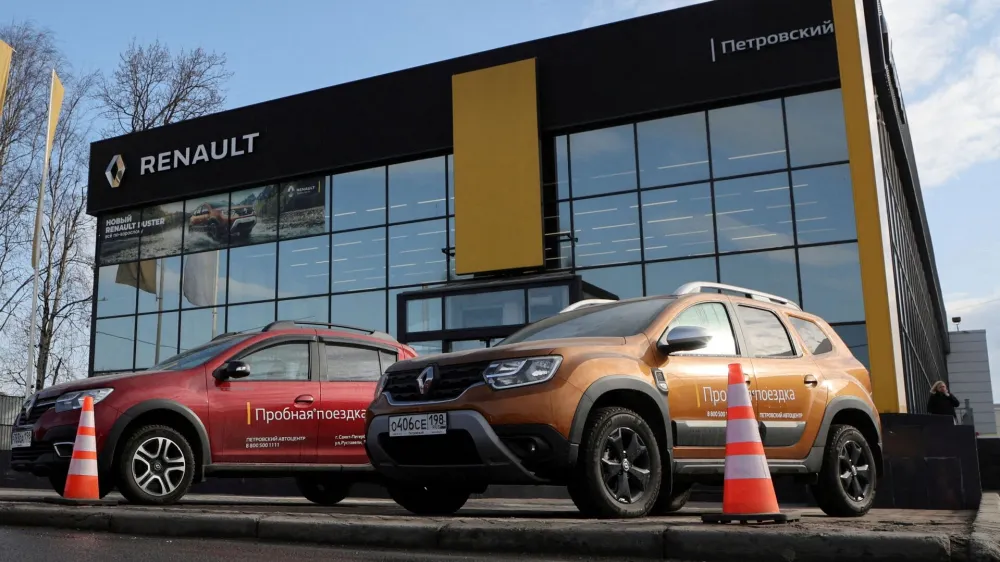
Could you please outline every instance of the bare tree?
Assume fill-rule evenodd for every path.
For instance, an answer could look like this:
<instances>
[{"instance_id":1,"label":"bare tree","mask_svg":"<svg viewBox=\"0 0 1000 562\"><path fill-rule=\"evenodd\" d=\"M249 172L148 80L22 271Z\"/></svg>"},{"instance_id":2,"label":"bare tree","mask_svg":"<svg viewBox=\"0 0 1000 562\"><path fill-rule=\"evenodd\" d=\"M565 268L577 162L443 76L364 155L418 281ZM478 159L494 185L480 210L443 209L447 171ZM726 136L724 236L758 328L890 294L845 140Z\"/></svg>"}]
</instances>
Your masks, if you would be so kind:
<instances>
[{"instance_id":1,"label":"bare tree","mask_svg":"<svg viewBox=\"0 0 1000 562\"><path fill-rule=\"evenodd\" d=\"M210 53L201 48L172 54L167 47L158 41L146 46L138 45L134 39L126 51L121 54L118 66L110 77L102 76L97 85L96 97L101 107L101 115L111 123L103 132L107 136L126 134L193 118L220 110L225 102L224 84L233 74L226 69L226 58L224 54Z\"/></svg>"},{"instance_id":2,"label":"bare tree","mask_svg":"<svg viewBox=\"0 0 1000 562\"><path fill-rule=\"evenodd\" d=\"M89 150L89 121L85 102L97 76L90 75L70 81L53 145L52 159L47 181L39 268L41 280L37 312L38 342L35 370L35 389L41 391L48 379L55 380L66 373L59 372L67 357L52 357L54 352L74 350L72 342L79 339L71 335L63 337L67 331L74 331L77 335L89 332L89 316L92 293L91 281L94 263L92 252L94 229L93 221L86 214L86 184Z\"/></svg>"},{"instance_id":3,"label":"bare tree","mask_svg":"<svg viewBox=\"0 0 1000 562\"><path fill-rule=\"evenodd\" d=\"M44 129L47 116L51 70L65 65L50 32L28 23L16 23L0 27L0 38L15 49L7 91L6 102L0 122L0 335L5 332L18 309L30 294L31 275L25 260L30 258L32 203L36 199L45 140Z\"/></svg>"},{"instance_id":4,"label":"bare tree","mask_svg":"<svg viewBox=\"0 0 1000 562\"><path fill-rule=\"evenodd\" d=\"M39 251L40 287L36 311L39 329L36 335L36 388L86 372L93 260L91 254L94 232L92 220L85 214L85 191L89 151L90 121L88 98L97 76L74 77L57 48L52 34L29 23L17 23L0 28L0 37L15 49L5 106L0 125L0 363L0 383L12 390L24 389L30 308L32 225L42 171L52 69L56 70L67 90L55 136L43 203L43 219Z\"/></svg>"}]
</instances>

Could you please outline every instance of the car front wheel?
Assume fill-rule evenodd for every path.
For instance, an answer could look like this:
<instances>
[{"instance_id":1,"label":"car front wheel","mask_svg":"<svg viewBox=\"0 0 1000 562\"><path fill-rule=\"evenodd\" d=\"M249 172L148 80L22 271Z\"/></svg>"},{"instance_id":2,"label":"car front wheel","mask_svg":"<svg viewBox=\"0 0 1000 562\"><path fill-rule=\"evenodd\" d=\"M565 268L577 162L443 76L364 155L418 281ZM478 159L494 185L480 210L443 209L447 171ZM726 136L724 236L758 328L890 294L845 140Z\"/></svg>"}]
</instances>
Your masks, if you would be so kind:
<instances>
[{"instance_id":1,"label":"car front wheel","mask_svg":"<svg viewBox=\"0 0 1000 562\"><path fill-rule=\"evenodd\" d=\"M321 475L297 476L296 483L301 494L310 501L317 504L331 506L337 504L347 497L351 487L349 482L335 476Z\"/></svg>"},{"instance_id":2,"label":"car front wheel","mask_svg":"<svg viewBox=\"0 0 1000 562\"><path fill-rule=\"evenodd\" d=\"M873 455L867 441L860 431L849 425L835 425L830 427L830 433L818 482L812 486L812 492L819 506L827 515L837 517L862 517L871 509L874 502L876 483L876 471Z\"/></svg>"},{"instance_id":3,"label":"car front wheel","mask_svg":"<svg viewBox=\"0 0 1000 562\"><path fill-rule=\"evenodd\" d=\"M645 516L651 511L658 497L661 483L661 459L656 439L650 427L640 415L626 408L612 407L598 409L588 419L576 469L569 486L569 493L577 507L586 516L604 518L629 518Z\"/></svg>"},{"instance_id":4,"label":"car front wheel","mask_svg":"<svg viewBox=\"0 0 1000 562\"><path fill-rule=\"evenodd\" d=\"M129 502L147 505L168 505L176 502L187 493L193 481L195 469L195 459L191 446L182 434L168 426L152 425L138 428L126 442L118 459L118 474L119 490Z\"/></svg>"}]
</instances>

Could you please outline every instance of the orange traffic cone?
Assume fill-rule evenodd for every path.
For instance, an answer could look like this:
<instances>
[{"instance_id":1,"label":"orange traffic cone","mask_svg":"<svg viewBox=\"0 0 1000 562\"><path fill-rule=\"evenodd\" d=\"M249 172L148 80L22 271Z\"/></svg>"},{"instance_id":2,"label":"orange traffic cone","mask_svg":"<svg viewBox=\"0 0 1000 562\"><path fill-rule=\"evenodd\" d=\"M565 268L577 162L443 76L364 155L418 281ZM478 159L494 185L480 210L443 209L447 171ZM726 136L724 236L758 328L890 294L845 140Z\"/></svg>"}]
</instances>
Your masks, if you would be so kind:
<instances>
[{"instance_id":1,"label":"orange traffic cone","mask_svg":"<svg viewBox=\"0 0 1000 562\"><path fill-rule=\"evenodd\" d=\"M744 523L751 521L781 523L798 520L798 515L780 512L748 390L740 363L729 364L727 402L726 449L722 514L706 514L702 516L703 522L722 523L737 521Z\"/></svg>"},{"instance_id":2,"label":"orange traffic cone","mask_svg":"<svg viewBox=\"0 0 1000 562\"><path fill-rule=\"evenodd\" d=\"M65 486L63 497L67 499L84 500L100 500L99 487L93 397L85 396L84 402Z\"/></svg>"}]
</instances>

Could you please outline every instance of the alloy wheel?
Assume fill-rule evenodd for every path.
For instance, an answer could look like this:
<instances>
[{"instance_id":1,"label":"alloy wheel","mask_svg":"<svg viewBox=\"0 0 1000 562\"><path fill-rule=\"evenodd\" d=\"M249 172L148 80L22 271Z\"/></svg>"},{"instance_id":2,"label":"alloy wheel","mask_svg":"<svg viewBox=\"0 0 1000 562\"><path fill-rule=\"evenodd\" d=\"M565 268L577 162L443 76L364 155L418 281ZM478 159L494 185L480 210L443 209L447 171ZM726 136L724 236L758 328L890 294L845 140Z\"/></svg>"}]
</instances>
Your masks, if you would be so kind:
<instances>
[{"instance_id":1,"label":"alloy wheel","mask_svg":"<svg viewBox=\"0 0 1000 562\"><path fill-rule=\"evenodd\" d=\"M152 437L142 442L136 450L132 460L132 475L135 482L144 492L153 496L165 496L175 491L184 480L187 467L183 452L179 445L168 437Z\"/></svg>"},{"instance_id":2,"label":"alloy wheel","mask_svg":"<svg viewBox=\"0 0 1000 562\"><path fill-rule=\"evenodd\" d=\"M631 504L640 501L646 492L650 481L650 459L647 448L642 438L633 429L621 427L612 431L605 441L601 461L601 476L607 490L620 503Z\"/></svg>"},{"instance_id":3,"label":"alloy wheel","mask_svg":"<svg viewBox=\"0 0 1000 562\"><path fill-rule=\"evenodd\" d=\"M840 482L845 493L855 501L863 501L872 491L871 460L862 445L850 439L843 444L838 454Z\"/></svg>"}]
</instances>

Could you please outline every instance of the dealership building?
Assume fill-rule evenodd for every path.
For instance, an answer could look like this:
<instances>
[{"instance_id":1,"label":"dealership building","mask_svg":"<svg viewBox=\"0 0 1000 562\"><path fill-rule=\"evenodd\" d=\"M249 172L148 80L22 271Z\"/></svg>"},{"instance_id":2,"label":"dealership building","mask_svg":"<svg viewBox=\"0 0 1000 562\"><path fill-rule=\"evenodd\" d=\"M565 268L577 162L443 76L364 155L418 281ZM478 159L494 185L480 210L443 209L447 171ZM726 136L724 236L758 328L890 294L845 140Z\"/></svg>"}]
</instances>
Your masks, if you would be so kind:
<instances>
[{"instance_id":1,"label":"dealership building","mask_svg":"<svg viewBox=\"0 0 1000 562\"><path fill-rule=\"evenodd\" d=\"M329 87L95 143L91 147L88 211L99 220L91 365L92 375L143 369L222 333L259 328L276 319L332 322L388 332L425 354L487 346L583 297L626 298L669 293L688 281L716 281L778 294L825 318L873 373L876 404L882 412L922 411L931 382L948 377L946 320L903 101L893 65L888 32L877 0L718 0Z\"/></svg>"}]
</instances>

